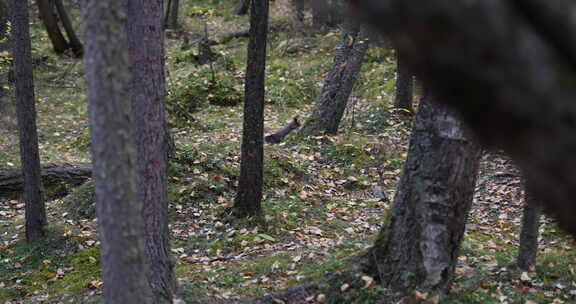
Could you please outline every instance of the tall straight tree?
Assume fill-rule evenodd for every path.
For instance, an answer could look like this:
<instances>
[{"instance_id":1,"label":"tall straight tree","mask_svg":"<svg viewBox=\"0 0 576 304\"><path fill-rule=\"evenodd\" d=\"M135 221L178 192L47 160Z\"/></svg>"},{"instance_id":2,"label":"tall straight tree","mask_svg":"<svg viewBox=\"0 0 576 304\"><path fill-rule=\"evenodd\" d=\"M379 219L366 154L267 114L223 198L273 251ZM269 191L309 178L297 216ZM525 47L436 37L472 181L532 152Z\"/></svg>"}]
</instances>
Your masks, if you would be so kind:
<instances>
[{"instance_id":1,"label":"tall straight tree","mask_svg":"<svg viewBox=\"0 0 576 304\"><path fill-rule=\"evenodd\" d=\"M165 23L165 27L171 29L176 29L178 26L179 3L179 0L167 0L166 10Z\"/></svg>"},{"instance_id":2,"label":"tall straight tree","mask_svg":"<svg viewBox=\"0 0 576 304\"><path fill-rule=\"evenodd\" d=\"M176 283L174 275L174 262L171 260L167 212L168 207L167 186L167 135L165 117L165 92L164 53L163 0L128 0L128 32L130 69L132 77L130 92L131 101L135 126L135 137L137 152L138 184L139 199L143 204L143 217L145 225L145 248L148 271L147 277L154 296L154 303L171 303L176 287Z\"/></svg>"},{"instance_id":3,"label":"tall straight tree","mask_svg":"<svg viewBox=\"0 0 576 304\"><path fill-rule=\"evenodd\" d=\"M413 75L410 71L402 55L399 50L396 50L396 67L397 65L396 74L395 93L394 106L399 109L403 109L412 112L414 107L412 105L413 101L413 95L414 79Z\"/></svg>"},{"instance_id":4,"label":"tall straight tree","mask_svg":"<svg viewBox=\"0 0 576 304\"><path fill-rule=\"evenodd\" d=\"M128 40L126 32L126 2L114 0L85 0L83 7L86 44L85 59L92 147L93 176L95 183L96 205L101 245L102 273L106 303L153 303L150 289L146 280L147 267L144 252L144 227L142 217L142 204L137 194L136 152L134 148L129 89L130 85L130 77L128 53Z\"/></svg>"},{"instance_id":5,"label":"tall straight tree","mask_svg":"<svg viewBox=\"0 0 576 304\"><path fill-rule=\"evenodd\" d=\"M415 289L441 295L449 290L453 276L469 210L472 202L481 149L455 114L444 105L433 103L426 94L421 101L412 132L408 155L399 184L387 225L383 227L374 245L366 254L367 262L365 270L380 280L382 284L402 293L408 294Z\"/></svg>"},{"instance_id":6,"label":"tall straight tree","mask_svg":"<svg viewBox=\"0 0 576 304\"><path fill-rule=\"evenodd\" d=\"M541 214L542 210L529 191L526 186L524 186L525 196L524 206L518 253L516 262L519 268L524 270L528 270L535 265L538 251L538 240Z\"/></svg>"},{"instance_id":7,"label":"tall straight tree","mask_svg":"<svg viewBox=\"0 0 576 304\"><path fill-rule=\"evenodd\" d=\"M339 44L336 50L331 69L326 78L320 95L316 101L312 115L306 122L300 132L303 135L336 134L345 111L348 100L360 71L363 60L369 45L365 30L357 23L348 20L346 25Z\"/></svg>"},{"instance_id":8,"label":"tall straight tree","mask_svg":"<svg viewBox=\"0 0 576 304\"><path fill-rule=\"evenodd\" d=\"M25 204L26 230L26 239L30 242L44 238L46 234L45 227L47 222L46 217L45 204L43 199L36 120L35 100L31 51L31 45L29 28L28 1L15 0L11 2L12 22L12 50L14 69L16 104L20 144L20 152L24 183L23 199Z\"/></svg>"},{"instance_id":9,"label":"tall straight tree","mask_svg":"<svg viewBox=\"0 0 576 304\"><path fill-rule=\"evenodd\" d=\"M263 149L265 81L266 51L266 46L268 23L268 0L251 1L250 24L250 37L248 48L247 68L246 72L243 127L243 133L241 151L241 168L238 191L234 208L235 216L242 217L256 215L261 212L261 207L263 180Z\"/></svg>"}]
</instances>

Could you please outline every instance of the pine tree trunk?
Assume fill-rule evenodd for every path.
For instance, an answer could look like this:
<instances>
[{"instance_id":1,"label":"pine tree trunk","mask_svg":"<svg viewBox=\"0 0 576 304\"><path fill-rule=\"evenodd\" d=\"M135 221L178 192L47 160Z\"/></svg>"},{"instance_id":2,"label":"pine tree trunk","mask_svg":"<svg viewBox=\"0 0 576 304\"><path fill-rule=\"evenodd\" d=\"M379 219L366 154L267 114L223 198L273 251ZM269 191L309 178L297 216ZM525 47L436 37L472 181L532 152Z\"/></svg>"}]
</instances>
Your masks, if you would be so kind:
<instances>
[{"instance_id":1,"label":"pine tree trunk","mask_svg":"<svg viewBox=\"0 0 576 304\"><path fill-rule=\"evenodd\" d=\"M329 15L328 8L327 0L311 0L312 14L312 25L313 29L317 30L321 30L325 26L327 25Z\"/></svg>"},{"instance_id":2,"label":"pine tree trunk","mask_svg":"<svg viewBox=\"0 0 576 304\"><path fill-rule=\"evenodd\" d=\"M78 58L82 56L83 52L83 46L80 40L77 36L72 25L72 23L67 13L61 0L55 0L55 6L65 31L67 35L70 42L69 44L72 51L74 55Z\"/></svg>"},{"instance_id":3,"label":"pine tree trunk","mask_svg":"<svg viewBox=\"0 0 576 304\"><path fill-rule=\"evenodd\" d=\"M143 204L143 214L146 236L146 260L148 267L148 281L154 296L154 303L171 303L176 289L176 282L174 274L174 262L170 255L170 248L167 211L168 207L167 186L167 152L168 142L165 118L165 92L164 53L163 0L128 0L128 32L130 67L132 78L130 91L135 127L135 134L137 154L139 197Z\"/></svg>"},{"instance_id":4,"label":"pine tree trunk","mask_svg":"<svg viewBox=\"0 0 576 304\"><path fill-rule=\"evenodd\" d=\"M165 20L165 24L166 28L173 29L174 29L178 28L178 24L179 4L179 0L168 0L167 4L167 8Z\"/></svg>"},{"instance_id":5,"label":"pine tree trunk","mask_svg":"<svg viewBox=\"0 0 576 304\"><path fill-rule=\"evenodd\" d=\"M540 206L534 200L526 187L525 188L525 198L522 222L522 226L520 236L520 242L518 251L517 262L518 267L524 270L530 270L535 265L538 249L538 241L540 221L540 216L542 211Z\"/></svg>"},{"instance_id":6,"label":"pine tree trunk","mask_svg":"<svg viewBox=\"0 0 576 304\"><path fill-rule=\"evenodd\" d=\"M479 162L480 148L471 138L457 117L445 106L431 102L429 96L425 96L421 102L412 133L408 155L388 222L381 231L373 247L366 252L367 263L364 268L377 279L394 290L407 294L412 290L428 291L434 294L442 294L448 291L453 278L459 250L465 229L465 224L472 201Z\"/></svg>"},{"instance_id":7,"label":"pine tree trunk","mask_svg":"<svg viewBox=\"0 0 576 304\"><path fill-rule=\"evenodd\" d=\"M396 74L395 95L394 106L399 109L404 109L408 111L413 112L413 91L414 83L413 76L407 66L401 53L397 49L396 53L397 67Z\"/></svg>"},{"instance_id":8,"label":"pine tree trunk","mask_svg":"<svg viewBox=\"0 0 576 304\"><path fill-rule=\"evenodd\" d=\"M60 29L58 23L56 16L54 13L54 0L36 0L39 11L41 19L45 27L50 40L53 46L54 51L58 54L62 54L66 52L70 47L69 43L65 38Z\"/></svg>"},{"instance_id":9,"label":"pine tree trunk","mask_svg":"<svg viewBox=\"0 0 576 304\"><path fill-rule=\"evenodd\" d=\"M111 304L130 304L153 303L150 290L146 280L147 267L144 252L144 226L142 218L142 204L138 197L136 162L136 154L133 137L129 89L130 79L128 52L128 41L126 30L126 2L114 0L85 0L83 6L85 30L85 61L88 90L89 112L92 142L93 175L95 184L96 205L101 245L101 260L105 302Z\"/></svg>"},{"instance_id":10,"label":"pine tree trunk","mask_svg":"<svg viewBox=\"0 0 576 304\"><path fill-rule=\"evenodd\" d=\"M266 52L266 44L268 24L268 0L252 1L250 19L250 39L248 47L248 54L245 84L244 116L243 121L243 133L241 149L241 167L238 191L234 208L235 215L241 217L257 215L261 213L261 207L263 180L263 159L264 111Z\"/></svg>"},{"instance_id":11,"label":"pine tree trunk","mask_svg":"<svg viewBox=\"0 0 576 304\"><path fill-rule=\"evenodd\" d=\"M238 0L238 5L235 10L235 14L238 15L246 15L251 5L251 0Z\"/></svg>"},{"instance_id":12,"label":"pine tree trunk","mask_svg":"<svg viewBox=\"0 0 576 304\"><path fill-rule=\"evenodd\" d=\"M25 204L26 232L26 239L30 242L42 239L46 236L46 222L47 224L45 205L43 198L40 165L36 119L35 100L30 35L29 28L28 1L13 0L11 4L12 14L12 54L14 59L13 68L14 73L17 117L18 123L23 180L24 180L23 199Z\"/></svg>"},{"instance_id":13,"label":"pine tree trunk","mask_svg":"<svg viewBox=\"0 0 576 304\"><path fill-rule=\"evenodd\" d=\"M348 23L342 36L340 44L337 48L331 69L326 78L320 95L316 102L312 115L306 122L300 131L300 135L336 134L338 129L351 93L361 68L363 60L369 45L364 28L360 29L359 24Z\"/></svg>"}]
</instances>

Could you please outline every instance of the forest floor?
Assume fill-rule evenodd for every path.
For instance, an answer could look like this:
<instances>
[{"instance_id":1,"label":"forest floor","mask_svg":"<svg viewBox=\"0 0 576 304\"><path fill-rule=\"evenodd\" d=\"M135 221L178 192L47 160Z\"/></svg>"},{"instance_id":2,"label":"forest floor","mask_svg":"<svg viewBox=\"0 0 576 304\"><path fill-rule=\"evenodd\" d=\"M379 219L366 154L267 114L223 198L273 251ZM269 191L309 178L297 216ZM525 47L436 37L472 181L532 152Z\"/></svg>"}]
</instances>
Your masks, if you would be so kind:
<instances>
[{"instance_id":1,"label":"forest floor","mask_svg":"<svg viewBox=\"0 0 576 304\"><path fill-rule=\"evenodd\" d=\"M186 40L193 42L203 34L205 20L211 39L220 40L233 30L247 28L247 17L232 16L230 4L203 0L184 2L182 23L185 30L168 33L167 50L168 112L178 152L169 169L170 228L180 290L187 303L254 298L324 280L346 270L357 254L369 247L380 230L384 215L389 211L406 153L412 118L391 108L394 84L394 56L390 46L383 41L370 49L338 135L304 138L291 134L283 144L265 146L264 222L228 221L227 210L233 204L239 168L242 115L241 101L247 38L236 38L213 48L220 56L212 66L194 66L196 47L187 48ZM537 265L533 271L523 273L515 265L524 196L518 171L508 159L496 151L486 151L482 156L481 170L453 287L444 303L576 303L575 245L571 239L559 231L551 220L544 217ZM71 191L67 197L47 202L50 237L41 244L29 245L24 242L24 211L22 202L13 199L0 201L0 303L87 303L100 301L102 289L99 266L99 246L91 187L90 183ZM271 9L273 29L269 41L265 126L267 134L274 132L297 115L303 120L308 117L331 61L334 48L339 39L338 28L314 34L307 26L293 24L285 1L274 1ZM47 59L36 68L38 124L42 163L88 162L90 149L82 60L53 56L44 32L35 18L32 33L34 51ZM336 287L315 290L301 301L333 303L380 303L385 290L360 274L355 277L343 277ZM0 99L0 167L18 167L17 127L9 98Z\"/></svg>"}]
</instances>

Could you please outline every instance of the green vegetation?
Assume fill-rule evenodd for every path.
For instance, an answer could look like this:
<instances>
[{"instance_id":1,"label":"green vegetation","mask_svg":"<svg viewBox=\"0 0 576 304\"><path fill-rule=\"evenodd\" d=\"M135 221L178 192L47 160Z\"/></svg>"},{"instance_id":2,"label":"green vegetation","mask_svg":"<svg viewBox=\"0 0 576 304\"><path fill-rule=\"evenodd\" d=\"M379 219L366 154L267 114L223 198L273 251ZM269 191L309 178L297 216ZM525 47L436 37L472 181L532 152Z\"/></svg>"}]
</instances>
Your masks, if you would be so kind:
<instances>
[{"instance_id":1,"label":"green vegetation","mask_svg":"<svg viewBox=\"0 0 576 304\"><path fill-rule=\"evenodd\" d=\"M174 254L182 292L188 303L206 303L205 297L235 298L268 294L313 282L320 284L315 296L323 295L326 303L377 303L390 294L368 278L351 270L357 254L371 245L386 219L390 205L387 199L375 195L373 189L379 186L386 197L392 197L405 157L411 118L390 109L394 83L393 51L386 45L378 45L370 49L353 97L354 105L350 107L343 121L340 135L303 138L291 133L282 144L265 146L265 182L262 218L233 221L227 217L233 203L239 170L246 38L238 38L212 48L219 56L212 66L195 66L196 49L180 49L184 37L175 32L167 39L168 118L177 149L169 168L170 219ZM11 301L27 303L72 301L79 304L95 300L101 288L96 224L94 217L92 182L87 182L63 200L48 203L49 219L53 227L47 242L31 245L23 242L23 209L16 200L0 203L0 303ZM479 204L469 221L480 228L468 233L463 244L453 291L444 303L523 303L530 300L536 303L548 303L558 299L567 303L574 300L576 276L572 262L576 259L574 244L550 223L545 224L543 250L535 270L525 275L514 266L519 225L517 220L506 222L508 229L502 232L498 216L486 217L486 204ZM270 38L267 76L266 133L275 132L296 115L306 119L318 94L339 38L338 28L314 36L309 28L288 22L286 1L274 1L271 23L278 24ZM53 55L42 27L34 19L32 36L35 52L49 57L36 71L39 132L42 162L89 162L89 140L82 64L78 60ZM234 30L246 28L247 18L229 14L236 2L201 0L182 2L182 26L196 37L204 33L204 20L208 20L209 38L217 40ZM16 130L0 126L0 167L19 166ZM2 126L15 122L15 117L5 115ZM515 207L497 212L516 212L517 201ZM507 190L518 191L513 185Z\"/></svg>"}]
</instances>

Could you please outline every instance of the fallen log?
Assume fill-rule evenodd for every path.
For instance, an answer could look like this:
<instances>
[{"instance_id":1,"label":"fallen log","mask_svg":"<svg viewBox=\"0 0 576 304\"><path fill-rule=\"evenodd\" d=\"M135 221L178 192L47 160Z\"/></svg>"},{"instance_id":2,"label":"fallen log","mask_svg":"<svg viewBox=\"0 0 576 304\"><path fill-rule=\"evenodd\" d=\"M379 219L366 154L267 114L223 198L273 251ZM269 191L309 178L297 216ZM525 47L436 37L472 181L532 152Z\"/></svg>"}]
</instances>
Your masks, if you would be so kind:
<instances>
[{"instance_id":1,"label":"fallen log","mask_svg":"<svg viewBox=\"0 0 576 304\"><path fill-rule=\"evenodd\" d=\"M67 163L59 164L50 163L41 165L41 176L43 184L46 189L55 189L62 185L78 185L92 177L92 167L90 163L83 163L71 164ZM0 198L17 198L23 192L23 178L21 168L14 168L12 169L0 169ZM59 190L49 192L51 198L61 197L66 194Z\"/></svg>"}]
</instances>

